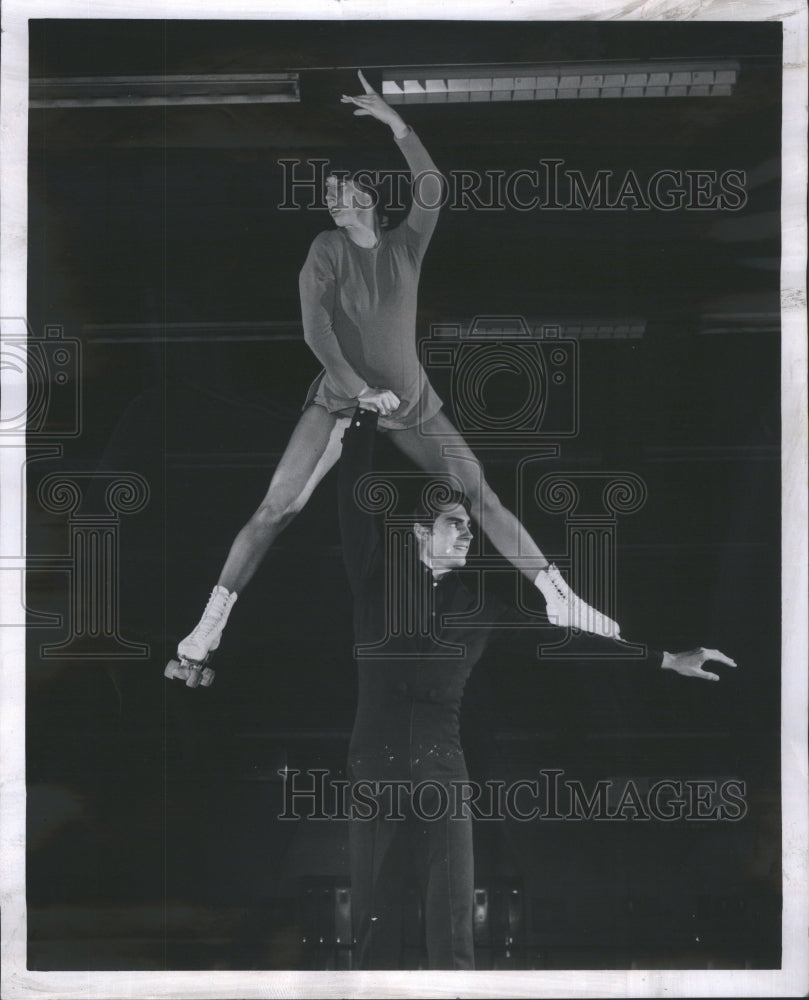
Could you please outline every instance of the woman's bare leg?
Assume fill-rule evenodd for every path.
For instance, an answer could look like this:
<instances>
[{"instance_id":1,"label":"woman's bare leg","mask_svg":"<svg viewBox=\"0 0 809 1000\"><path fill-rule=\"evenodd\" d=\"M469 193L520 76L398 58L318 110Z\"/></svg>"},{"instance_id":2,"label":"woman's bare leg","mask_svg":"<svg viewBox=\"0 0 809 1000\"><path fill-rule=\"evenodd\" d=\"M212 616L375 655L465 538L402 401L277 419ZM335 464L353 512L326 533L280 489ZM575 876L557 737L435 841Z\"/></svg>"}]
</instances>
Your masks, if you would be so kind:
<instances>
[{"instance_id":1,"label":"woman's bare leg","mask_svg":"<svg viewBox=\"0 0 809 1000\"><path fill-rule=\"evenodd\" d=\"M338 458L342 448L342 433L347 420L335 417L322 407L312 404L301 416L275 472L266 496L254 514L235 539L217 584L210 596L201 618L193 631L178 644L179 666L170 662L166 675L186 679L186 684L200 683L199 671L209 655L219 646L221 635L238 594L251 578L272 542L305 504L316 486Z\"/></svg>"},{"instance_id":2,"label":"woman's bare leg","mask_svg":"<svg viewBox=\"0 0 809 1000\"><path fill-rule=\"evenodd\" d=\"M305 505L315 488L339 457L342 447L342 434L347 420L336 417L321 406L311 405L302 414L273 476L266 495L252 517L236 536L218 581L219 585L232 592L241 592L253 575L273 541Z\"/></svg>"},{"instance_id":3,"label":"woman's bare leg","mask_svg":"<svg viewBox=\"0 0 809 1000\"><path fill-rule=\"evenodd\" d=\"M440 412L420 427L389 431L389 437L413 462L426 471L438 475L442 473L457 477L472 506L472 514L497 550L511 561L533 584L539 571L548 565L548 561L516 517L502 503L486 481L480 462L444 412Z\"/></svg>"}]
</instances>

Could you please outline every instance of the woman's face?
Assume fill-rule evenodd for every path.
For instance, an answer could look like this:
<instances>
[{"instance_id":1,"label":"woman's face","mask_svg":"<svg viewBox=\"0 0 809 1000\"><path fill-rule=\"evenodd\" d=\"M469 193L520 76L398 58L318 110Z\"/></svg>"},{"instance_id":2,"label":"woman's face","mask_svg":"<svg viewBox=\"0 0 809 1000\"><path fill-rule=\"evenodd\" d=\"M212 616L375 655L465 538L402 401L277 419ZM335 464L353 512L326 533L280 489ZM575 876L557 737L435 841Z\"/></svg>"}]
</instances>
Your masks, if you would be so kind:
<instances>
[{"instance_id":1,"label":"woman's face","mask_svg":"<svg viewBox=\"0 0 809 1000\"><path fill-rule=\"evenodd\" d=\"M357 187L350 179L329 175L326 180L326 204L332 218L337 226L344 226L361 220L359 215L373 208L373 199L371 195Z\"/></svg>"}]
</instances>

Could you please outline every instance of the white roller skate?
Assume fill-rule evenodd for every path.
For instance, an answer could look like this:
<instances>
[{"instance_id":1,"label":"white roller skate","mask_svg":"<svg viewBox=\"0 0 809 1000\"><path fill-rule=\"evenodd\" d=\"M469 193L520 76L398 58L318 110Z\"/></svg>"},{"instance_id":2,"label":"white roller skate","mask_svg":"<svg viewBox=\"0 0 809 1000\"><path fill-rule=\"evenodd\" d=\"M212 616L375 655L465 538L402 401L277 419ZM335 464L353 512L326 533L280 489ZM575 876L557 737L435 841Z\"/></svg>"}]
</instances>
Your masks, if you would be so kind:
<instances>
[{"instance_id":1,"label":"white roller skate","mask_svg":"<svg viewBox=\"0 0 809 1000\"><path fill-rule=\"evenodd\" d=\"M221 635L233 605L237 598L237 594L217 585L212 592L202 616L194 630L178 644L178 660L172 659L165 668L164 675L169 678L185 680L187 686L192 687L202 686L207 687L211 685L216 672L206 664L221 642Z\"/></svg>"},{"instance_id":2,"label":"white roller skate","mask_svg":"<svg viewBox=\"0 0 809 1000\"><path fill-rule=\"evenodd\" d=\"M606 637L621 638L619 625L610 618L590 606L572 591L555 564L551 564L537 574L535 582L546 601L548 618L552 623L564 628L572 628Z\"/></svg>"}]
</instances>

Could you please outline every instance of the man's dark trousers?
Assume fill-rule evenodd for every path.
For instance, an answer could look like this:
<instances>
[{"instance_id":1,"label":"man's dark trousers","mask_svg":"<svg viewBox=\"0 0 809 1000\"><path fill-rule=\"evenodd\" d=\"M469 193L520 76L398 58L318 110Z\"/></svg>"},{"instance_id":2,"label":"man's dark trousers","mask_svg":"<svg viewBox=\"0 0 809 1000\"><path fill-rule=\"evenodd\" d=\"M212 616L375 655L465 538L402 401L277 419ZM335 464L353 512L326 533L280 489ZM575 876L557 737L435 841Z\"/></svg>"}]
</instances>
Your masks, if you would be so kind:
<instances>
[{"instance_id":1,"label":"man's dark trousers","mask_svg":"<svg viewBox=\"0 0 809 1000\"><path fill-rule=\"evenodd\" d=\"M397 818L392 818L391 787L375 797L377 814L368 819L352 818L350 830L350 859L355 943L355 969L401 969L406 891L412 872L418 880L416 886L423 904L425 932L429 969L474 969L473 910L474 887L472 821L457 786L431 780L421 784L403 783L393 810ZM362 774L380 773L378 762L356 758L349 761L349 774L355 789ZM365 799L371 785L365 784Z\"/></svg>"}]
</instances>

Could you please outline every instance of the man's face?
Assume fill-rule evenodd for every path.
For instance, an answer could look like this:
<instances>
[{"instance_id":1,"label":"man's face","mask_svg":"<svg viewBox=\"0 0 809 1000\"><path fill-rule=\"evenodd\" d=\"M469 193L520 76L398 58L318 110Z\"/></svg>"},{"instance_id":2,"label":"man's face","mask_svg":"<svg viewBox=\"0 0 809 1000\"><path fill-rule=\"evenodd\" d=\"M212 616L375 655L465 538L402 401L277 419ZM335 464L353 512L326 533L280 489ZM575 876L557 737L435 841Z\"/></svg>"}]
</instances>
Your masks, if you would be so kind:
<instances>
[{"instance_id":1,"label":"man's face","mask_svg":"<svg viewBox=\"0 0 809 1000\"><path fill-rule=\"evenodd\" d=\"M326 191L325 198L327 207L337 226L344 226L357 220L360 212L373 208L373 199L370 194L358 188L350 179L329 175L326 180Z\"/></svg>"},{"instance_id":2,"label":"man's face","mask_svg":"<svg viewBox=\"0 0 809 1000\"><path fill-rule=\"evenodd\" d=\"M443 512L436 518L431 527L425 525L422 546L422 558L428 557L433 568L446 570L461 568L465 565L472 536L470 517L465 508L460 504Z\"/></svg>"}]
</instances>

